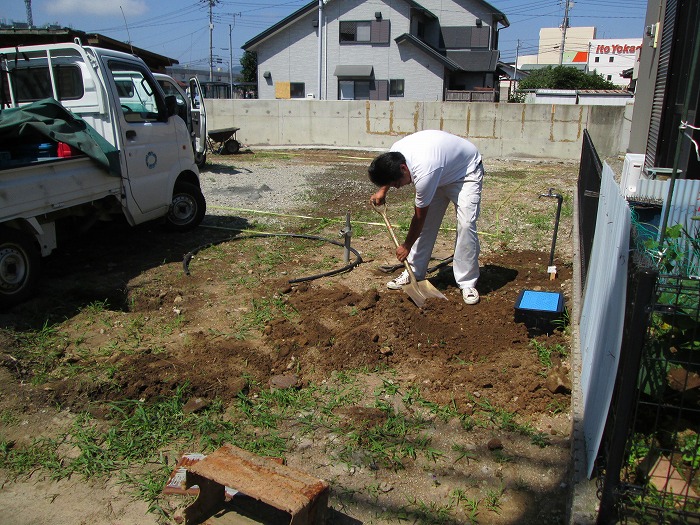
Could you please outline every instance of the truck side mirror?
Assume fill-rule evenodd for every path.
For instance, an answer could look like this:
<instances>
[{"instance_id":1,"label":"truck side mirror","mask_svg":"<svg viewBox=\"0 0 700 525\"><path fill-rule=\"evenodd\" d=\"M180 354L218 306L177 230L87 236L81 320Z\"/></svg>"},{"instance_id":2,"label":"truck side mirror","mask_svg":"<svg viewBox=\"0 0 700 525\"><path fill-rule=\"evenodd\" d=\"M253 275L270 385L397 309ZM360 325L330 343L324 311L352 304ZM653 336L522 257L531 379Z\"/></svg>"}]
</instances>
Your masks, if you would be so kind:
<instances>
[{"instance_id":1,"label":"truck side mirror","mask_svg":"<svg viewBox=\"0 0 700 525\"><path fill-rule=\"evenodd\" d=\"M167 114L168 118L172 116L177 114L177 99L175 95L166 95L165 99L166 105Z\"/></svg>"}]
</instances>

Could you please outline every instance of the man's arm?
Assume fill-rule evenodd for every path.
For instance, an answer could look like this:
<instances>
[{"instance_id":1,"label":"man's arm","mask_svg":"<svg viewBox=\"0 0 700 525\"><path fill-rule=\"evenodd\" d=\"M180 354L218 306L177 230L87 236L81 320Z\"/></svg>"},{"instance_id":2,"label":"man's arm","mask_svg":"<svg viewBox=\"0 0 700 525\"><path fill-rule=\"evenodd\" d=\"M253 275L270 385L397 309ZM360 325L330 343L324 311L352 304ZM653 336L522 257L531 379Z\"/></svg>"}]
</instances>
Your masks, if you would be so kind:
<instances>
[{"instance_id":1,"label":"man's arm","mask_svg":"<svg viewBox=\"0 0 700 525\"><path fill-rule=\"evenodd\" d=\"M418 238L423 228L426 219L429 206L423 207L425 208L414 207L414 214L404 243L398 246L396 250L397 259L402 262L407 258L411 248Z\"/></svg>"}]
</instances>

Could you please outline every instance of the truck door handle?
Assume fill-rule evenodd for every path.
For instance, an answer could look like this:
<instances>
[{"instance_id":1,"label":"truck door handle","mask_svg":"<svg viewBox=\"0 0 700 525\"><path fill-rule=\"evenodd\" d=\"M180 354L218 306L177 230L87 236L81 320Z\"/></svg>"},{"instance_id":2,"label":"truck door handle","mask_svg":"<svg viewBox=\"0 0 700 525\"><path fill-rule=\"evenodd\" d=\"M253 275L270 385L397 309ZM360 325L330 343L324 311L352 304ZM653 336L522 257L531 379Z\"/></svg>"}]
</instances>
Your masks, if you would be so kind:
<instances>
[{"instance_id":1,"label":"truck door handle","mask_svg":"<svg viewBox=\"0 0 700 525\"><path fill-rule=\"evenodd\" d=\"M126 138L130 140L132 140L136 138L136 132L133 130L127 130L126 133Z\"/></svg>"}]
</instances>

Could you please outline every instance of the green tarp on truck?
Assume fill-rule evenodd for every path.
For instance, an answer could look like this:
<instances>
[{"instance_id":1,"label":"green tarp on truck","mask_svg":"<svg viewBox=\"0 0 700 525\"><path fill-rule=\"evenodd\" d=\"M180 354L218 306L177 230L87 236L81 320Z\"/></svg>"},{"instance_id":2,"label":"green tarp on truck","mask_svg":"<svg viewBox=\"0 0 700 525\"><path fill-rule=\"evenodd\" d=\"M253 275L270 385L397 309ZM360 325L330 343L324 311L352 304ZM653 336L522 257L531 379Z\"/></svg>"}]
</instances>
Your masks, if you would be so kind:
<instances>
[{"instance_id":1,"label":"green tarp on truck","mask_svg":"<svg viewBox=\"0 0 700 525\"><path fill-rule=\"evenodd\" d=\"M111 173L117 176L121 175L118 150L108 142L93 128L85 121L69 111L53 98L48 98L17 108L3 109L0 113L0 145L20 140L26 143L51 141L65 143L81 151L102 165Z\"/></svg>"}]
</instances>

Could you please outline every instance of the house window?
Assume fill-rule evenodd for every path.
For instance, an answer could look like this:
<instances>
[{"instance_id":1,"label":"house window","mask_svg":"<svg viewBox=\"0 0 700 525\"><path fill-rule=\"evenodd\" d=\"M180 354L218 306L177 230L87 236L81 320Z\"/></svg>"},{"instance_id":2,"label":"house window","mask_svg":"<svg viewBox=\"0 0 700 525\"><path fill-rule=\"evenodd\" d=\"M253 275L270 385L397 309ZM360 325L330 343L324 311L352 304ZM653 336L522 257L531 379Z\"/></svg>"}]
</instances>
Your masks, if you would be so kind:
<instances>
[{"instance_id":1,"label":"house window","mask_svg":"<svg viewBox=\"0 0 700 525\"><path fill-rule=\"evenodd\" d=\"M292 82L290 85L290 98L305 98L305 83L296 83Z\"/></svg>"},{"instance_id":2,"label":"house window","mask_svg":"<svg viewBox=\"0 0 700 525\"><path fill-rule=\"evenodd\" d=\"M596 56L594 59L594 62L597 63L600 61L600 57Z\"/></svg>"},{"instance_id":3,"label":"house window","mask_svg":"<svg viewBox=\"0 0 700 525\"><path fill-rule=\"evenodd\" d=\"M339 80L339 100L369 100L370 86L370 80Z\"/></svg>"},{"instance_id":4,"label":"house window","mask_svg":"<svg viewBox=\"0 0 700 525\"><path fill-rule=\"evenodd\" d=\"M404 79L390 79L389 84L389 96L394 97L404 97Z\"/></svg>"},{"instance_id":5,"label":"house window","mask_svg":"<svg viewBox=\"0 0 700 525\"><path fill-rule=\"evenodd\" d=\"M612 80L612 75L607 75L607 80L610 81Z\"/></svg>"},{"instance_id":6,"label":"house window","mask_svg":"<svg viewBox=\"0 0 700 525\"><path fill-rule=\"evenodd\" d=\"M354 80L355 87L354 85L355 100L369 100L370 82L367 80Z\"/></svg>"},{"instance_id":7,"label":"house window","mask_svg":"<svg viewBox=\"0 0 700 525\"><path fill-rule=\"evenodd\" d=\"M371 39L371 22L344 22L340 21L340 42L348 42L369 43Z\"/></svg>"},{"instance_id":8,"label":"house window","mask_svg":"<svg viewBox=\"0 0 700 525\"><path fill-rule=\"evenodd\" d=\"M609 57L609 61L610 63L614 62L614 57L610 56L612 57Z\"/></svg>"},{"instance_id":9,"label":"house window","mask_svg":"<svg viewBox=\"0 0 700 525\"><path fill-rule=\"evenodd\" d=\"M390 37L390 20L376 20L374 21L340 21L339 40L341 44L361 43L382 44L388 44Z\"/></svg>"}]
</instances>

